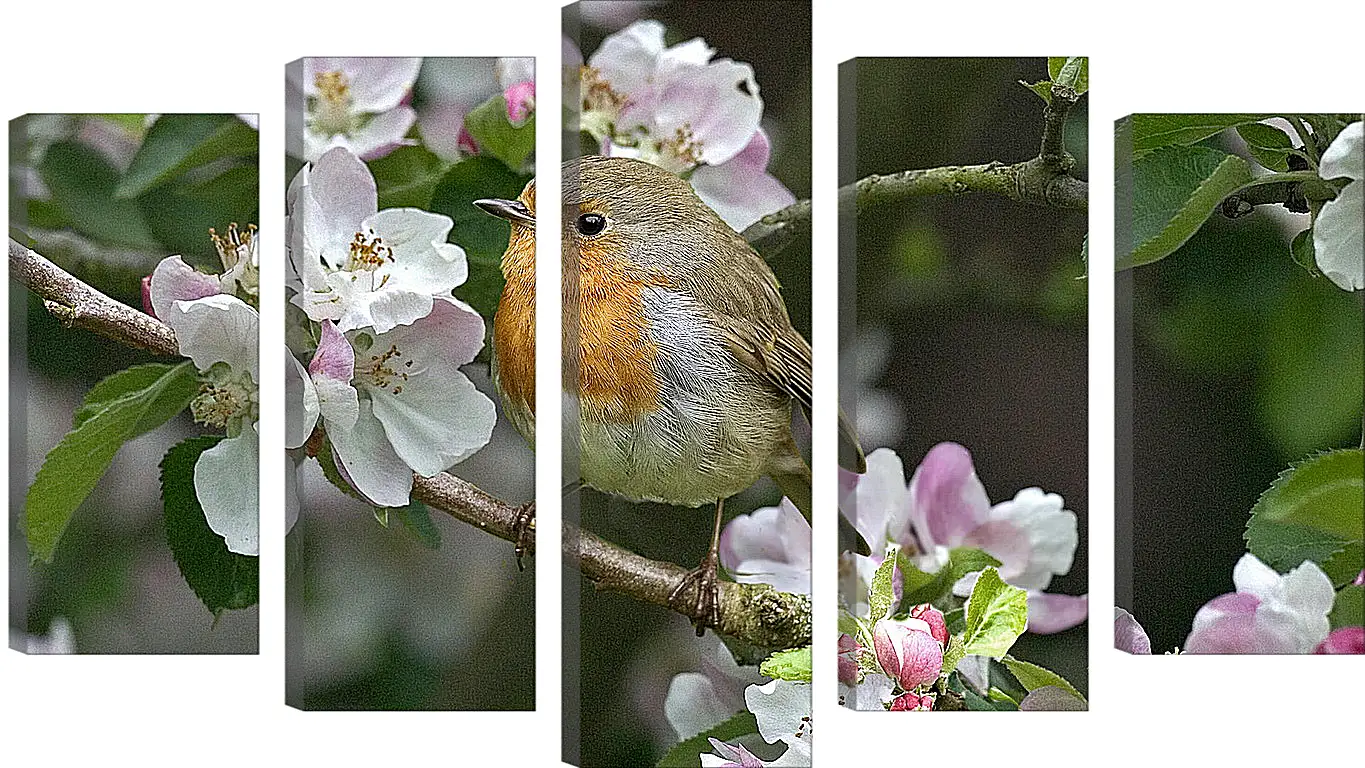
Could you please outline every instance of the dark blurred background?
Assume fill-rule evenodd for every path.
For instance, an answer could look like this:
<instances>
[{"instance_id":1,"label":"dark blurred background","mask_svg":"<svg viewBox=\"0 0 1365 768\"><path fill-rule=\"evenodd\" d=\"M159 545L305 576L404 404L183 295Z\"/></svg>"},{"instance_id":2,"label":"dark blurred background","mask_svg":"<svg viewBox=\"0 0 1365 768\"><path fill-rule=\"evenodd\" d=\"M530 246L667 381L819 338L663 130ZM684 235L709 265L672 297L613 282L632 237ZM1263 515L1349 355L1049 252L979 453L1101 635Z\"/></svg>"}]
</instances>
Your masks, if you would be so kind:
<instances>
[{"instance_id":1,"label":"dark blurred background","mask_svg":"<svg viewBox=\"0 0 1365 768\"><path fill-rule=\"evenodd\" d=\"M609 592L597 592L575 570L565 570L566 760L591 766L654 765L678 738L664 717L664 698L674 673L703 669L702 656L712 648L711 638L699 639L685 617ZM773 142L769 171L800 199L810 197L811 55L810 3L802 2L614 3L589 0L566 9L566 34L573 38L572 17L576 12L581 25L575 42L587 60L606 36L641 18L663 21L669 46L700 36L720 57L751 64L764 102L762 125ZM652 504L634 504L586 489L577 495L582 526L641 555L692 567L700 562L710 543L712 508L689 509ZM783 296L795 326L809 338L811 271L809 247L794 246L770 263L781 281ZM745 493L726 501L726 518L778 503L781 495L766 477ZM798 416L794 422L798 442L808 447L809 426ZM572 518L574 499L565 499L565 517ZM578 723L570 721L573 708L579 711Z\"/></svg>"},{"instance_id":2,"label":"dark blurred background","mask_svg":"<svg viewBox=\"0 0 1365 768\"><path fill-rule=\"evenodd\" d=\"M1308 226L1308 217L1261 205L1254 214L1231 221L1216 213L1187 244L1162 261L1119 273L1116 282L1118 366L1116 398L1131 392L1131 468L1120 462L1116 472L1120 499L1131 488L1132 508L1118 507L1116 560L1130 559L1132 571L1116 573L1116 598L1146 629L1156 654L1184 645L1197 609L1214 597L1233 590L1232 569L1246 549L1242 534L1256 499L1290 463L1323 449L1351 447L1360 442L1362 397L1362 296L1339 290L1325 278L1314 277L1291 260L1289 246L1294 235ZM1247 156L1240 140L1219 136L1212 145ZM1125 350L1131 350L1131 367L1123 364Z\"/></svg>"},{"instance_id":3,"label":"dark blurred background","mask_svg":"<svg viewBox=\"0 0 1365 768\"><path fill-rule=\"evenodd\" d=\"M70 627L68 653L256 653L258 608L226 611L216 621L181 576L168 545L163 521L158 464L169 447L201 431L186 413L125 445L86 501L75 512L50 563L30 562L20 521L26 492L45 456L71 427L73 414L95 382L130 365L157 359L83 330L65 328L44 309L42 301L16 282L9 282L10 340L10 514L9 518L10 626L12 643L53 634L53 627ZM23 116L10 122L9 188L11 237L32 238L35 250L115 299L141 309L140 281L164 257L179 252L189 264L216 273L222 270L207 229L257 221L257 157L221 163L130 198L116 198L113 190L135 154L155 116L136 114L98 115L45 114Z\"/></svg>"},{"instance_id":4,"label":"dark blurred background","mask_svg":"<svg viewBox=\"0 0 1365 768\"><path fill-rule=\"evenodd\" d=\"M867 207L857 212L854 253L841 241L841 272L856 268L856 302L841 301L841 402L853 412L865 450L889 446L903 459L907 481L930 448L942 441L958 442L969 449L992 504L1009 499L1033 485L1060 495L1079 518L1080 541L1070 573L1053 579L1047 591L1076 595L1087 593L1087 285L1081 247L1087 231L1087 214L1018 203L993 195L931 197ZM1015 163L1037 156L1040 145L1044 102L1017 82L1048 80L1046 58L862 58L841 65L840 185L874 174L993 161ZM1024 634L1011 653L1056 671L1085 692L1088 686L1085 624L1054 636ZM1087 178L1087 103L1084 96L1071 113L1066 138L1079 178Z\"/></svg>"}]
</instances>

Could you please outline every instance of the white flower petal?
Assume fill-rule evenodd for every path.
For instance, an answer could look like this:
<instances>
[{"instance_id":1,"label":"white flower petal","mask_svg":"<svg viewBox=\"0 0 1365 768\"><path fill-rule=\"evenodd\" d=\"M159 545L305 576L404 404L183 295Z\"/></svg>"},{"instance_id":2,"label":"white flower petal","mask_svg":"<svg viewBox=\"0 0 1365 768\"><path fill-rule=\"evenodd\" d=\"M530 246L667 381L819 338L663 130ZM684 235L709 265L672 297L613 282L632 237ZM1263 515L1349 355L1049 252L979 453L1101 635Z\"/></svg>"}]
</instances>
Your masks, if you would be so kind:
<instances>
[{"instance_id":1,"label":"white flower petal","mask_svg":"<svg viewBox=\"0 0 1365 768\"><path fill-rule=\"evenodd\" d=\"M422 58L380 57L359 57L343 59L343 69L349 76L353 110L362 113L376 113L389 111L399 106L415 83L422 63Z\"/></svg>"},{"instance_id":2,"label":"white flower petal","mask_svg":"<svg viewBox=\"0 0 1365 768\"><path fill-rule=\"evenodd\" d=\"M1365 288L1365 181L1352 181L1340 192L1337 198L1324 204L1315 221L1313 229L1315 260L1320 271L1342 290L1353 291Z\"/></svg>"},{"instance_id":3,"label":"white flower petal","mask_svg":"<svg viewBox=\"0 0 1365 768\"><path fill-rule=\"evenodd\" d=\"M400 146L413 144L415 142L404 138L416 120L416 112L408 106L400 106L376 115L363 126L348 136L351 149L356 155L365 160L372 160L383 156Z\"/></svg>"},{"instance_id":4,"label":"white flower petal","mask_svg":"<svg viewBox=\"0 0 1365 768\"><path fill-rule=\"evenodd\" d=\"M286 385L286 448L300 448L307 440L314 430L320 413L318 394L307 371L292 353L286 349L287 362L285 367Z\"/></svg>"},{"instance_id":5,"label":"white flower petal","mask_svg":"<svg viewBox=\"0 0 1365 768\"><path fill-rule=\"evenodd\" d=\"M789 500L784 498L778 507L761 508L752 513L738 516L725 526L719 546L721 563L738 583L767 583L782 591L809 595L811 586L811 526Z\"/></svg>"},{"instance_id":6,"label":"white flower petal","mask_svg":"<svg viewBox=\"0 0 1365 768\"><path fill-rule=\"evenodd\" d=\"M192 359L199 370L207 370L218 362L224 362L233 369L250 373L252 380L259 383L257 352L258 344L259 316L255 309L234 296L226 294L217 294L188 302L178 300L163 321L174 330L182 354Z\"/></svg>"},{"instance_id":7,"label":"white flower petal","mask_svg":"<svg viewBox=\"0 0 1365 768\"><path fill-rule=\"evenodd\" d=\"M392 507L404 506L409 503L412 484L412 474L407 464L396 454L385 433L383 426L372 414L370 400L360 400L356 424L349 432L329 434L338 464L358 491L374 504Z\"/></svg>"},{"instance_id":8,"label":"white flower petal","mask_svg":"<svg viewBox=\"0 0 1365 768\"><path fill-rule=\"evenodd\" d=\"M224 538L230 551L246 555L257 556L259 544L258 437L256 423L252 424L236 437L227 438L202 453L194 467L194 482L196 494L210 528Z\"/></svg>"},{"instance_id":9,"label":"white flower petal","mask_svg":"<svg viewBox=\"0 0 1365 768\"><path fill-rule=\"evenodd\" d=\"M1078 527L1076 514L1065 509L1062 497L1034 488L1027 488L1019 492L1013 500L1001 503L991 509L983 528L988 529L999 523L1006 523L1025 538L1020 549L1028 554L1024 563L1009 563L1008 553L1015 548L1008 542L1001 548L992 547L988 541L976 541L975 531L967 536L967 543L976 543L1002 561L1001 577L1010 583L1025 589L1041 592L1046 589L1053 575L1065 574L1070 570L1078 542Z\"/></svg>"},{"instance_id":10,"label":"white flower petal","mask_svg":"<svg viewBox=\"0 0 1365 768\"><path fill-rule=\"evenodd\" d=\"M762 685L752 685L745 689L745 700L747 708L755 715L760 735L769 743L783 742L789 745L788 755L794 750L808 757L811 750L809 724L803 719L809 717L812 711L811 684L777 679Z\"/></svg>"},{"instance_id":11,"label":"white flower petal","mask_svg":"<svg viewBox=\"0 0 1365 768\"><path fill-rule=\"evenodd\" d=\"M725 699L719 695L711 678L700 672L683 672L674 676L670 683L664 702L664 711L666 719L682 741L718 725L734 715L734 703Z\"/></svg>"}]
</instances>

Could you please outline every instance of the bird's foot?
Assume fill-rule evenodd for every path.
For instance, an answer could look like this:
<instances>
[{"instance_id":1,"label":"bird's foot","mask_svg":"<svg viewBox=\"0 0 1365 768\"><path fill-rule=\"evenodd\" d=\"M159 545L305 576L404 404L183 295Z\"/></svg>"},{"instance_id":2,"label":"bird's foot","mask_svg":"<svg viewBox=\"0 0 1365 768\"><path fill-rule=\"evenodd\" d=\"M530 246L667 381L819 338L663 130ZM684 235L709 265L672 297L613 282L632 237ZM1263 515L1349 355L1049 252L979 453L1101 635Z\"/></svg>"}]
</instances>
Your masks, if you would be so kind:
<instances>
[{"instance_id":1,"label":"bird's foot","mask_svg":"<svg viewBox=\"0 0 1365 768\"><path fill-rule=\"evenodd\" d=\"M718 556L713 549L698 567L685 575L674 588L669 597L670 607L692 619L698 637L702 636L707 626L714 628L719 627L720 593L720 584L718 572Z\"/></svg>"},{"instance_id":2,"label":"bird's foot","mask_svg":"<svg viewBox=\"0 0 1365 768\"><path fill-rule=\"evenodd\" d=\"M514 536L514 549L519 571L524 571L523 557L534 544L535 528L535 501L519 506L517 516L512 529Z\"/></svg>"}]
</instances>

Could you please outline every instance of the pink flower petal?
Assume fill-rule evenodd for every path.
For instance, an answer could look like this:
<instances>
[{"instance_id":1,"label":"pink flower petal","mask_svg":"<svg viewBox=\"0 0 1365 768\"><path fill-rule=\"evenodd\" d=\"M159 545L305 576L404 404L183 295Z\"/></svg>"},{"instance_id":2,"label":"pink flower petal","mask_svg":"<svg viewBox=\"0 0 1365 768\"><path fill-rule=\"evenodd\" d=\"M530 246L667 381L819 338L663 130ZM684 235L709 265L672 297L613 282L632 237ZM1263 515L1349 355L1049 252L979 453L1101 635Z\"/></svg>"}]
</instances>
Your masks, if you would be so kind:
<instances>
[{"instance_id":1,"label":"pink flower petal","mask_svg":"<svg viewBox=\"0 0 1365 768\"><path fill-rule=\"evenodd\" d=\"M171 316L171 311L175 301L191 301L220 293L221 287L218 277L200 272L184 262L179 255L167 257L159 262L150 278L147 301L150 301L154 315L164 321Z\"/></svg>"},{"instance_id":2,"label":"pink flower petal","mask_svg":"<svg viewBox=\"0 0 1365 768\"><path fill-rule=\"evenodd\" d=\"M1088 595L1076 596L1048 593L1030 592L1027 597L1028 603L1028 622L1027 631L1037 634L1051 634L1075 627L1085 622L1088 615Z\"/></svg>"},{"instance_id":3,"label":"pink flower petal","mask_svg":"<svg viewBox=\"0 0 1365 768\"><path fill-rule=\"evenodd\" d=\"M343 382L350 382L354 375L355 359L354 349L349 342L329 319L321 322L321 336L318 347L308 367L309 373L315 376L322 376Z\"/></svg>"},{"instance_id":4,"label":"pink flower petal","mask_svg":"<svg viewBox=\"0 0 1365 768\"><path fill-rule=\"evenodd\" d=\"M1151 650L1150 640L1145 631L1133 616L1124 609L1116 607L1114 628L1115 636L1115 648L1136 655L1151 655Z\"/></svg>"},{"instance_id":5,"label":"pink flower petal","mask_svg":"<svg viewBox=\"0 0 1365 768\"><path fill-rule=\"evenodd\" d=\"M985 519L991 507L984 487L976 477L970 454L964 446L944 441L933 447L916 470L910 484L911 518L922 551L929 552L937 545L953 547L961 543L969 532L978 527Z\"/></svg>"},{"instance_id":6,"label":"pink flower petal","mask_svg":"<svg viewBox=\"0 0 1365 768\"><path fill-rule=\"evenodd\" d=\"M1334 631L1314 650L1314 654L1365 654L1365 627L1357 626L1339 628Z\"/></svg>"}]
</instances>

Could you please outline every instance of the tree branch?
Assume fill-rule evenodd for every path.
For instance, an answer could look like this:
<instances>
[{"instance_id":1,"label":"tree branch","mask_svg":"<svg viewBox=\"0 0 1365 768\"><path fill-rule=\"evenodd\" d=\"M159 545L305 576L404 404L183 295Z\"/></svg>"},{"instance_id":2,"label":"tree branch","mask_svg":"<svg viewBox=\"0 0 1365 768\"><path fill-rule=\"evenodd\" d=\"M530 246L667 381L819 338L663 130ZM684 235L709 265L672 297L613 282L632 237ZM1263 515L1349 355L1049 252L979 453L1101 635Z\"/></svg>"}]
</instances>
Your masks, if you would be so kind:
<instances>
[{"instance_id":1,"label":"tree branch","mask_svg":"<svg viewBox=\"0 0 1365 768\"><path fill-rule=\"evenodd\" d=\"M171 328L155 318L109 297L76 278L41 255L10 238L8 247L11 278L19 282L43 299L46 309L66 326L86 329L128 346L167 356L179 356L178 344Z\"/></svg>"},{"instance_id":2,"label":"tree branch","mask_svg":"<svg viewBox=\"0 0 1365 768\"><path fill-rule=\"evenodd\" d=\"M69 326L90 330L123 344L170 356L178 356L178 347L172 330L156 319L108 297L11 238L9 248L11 276L44 299L48 309ZM721 586L720 632L760 648L779 649L809 644L811 634L810 597L779 592L769 586L725 582ZM563 541L564 557L600 589L615 590L641 601L671 608L668 598L687 572L679 566L642 557L572 525L564 524ZM507 541L525 543L527 553L534 552L534 523L527 532L520 529L526 508L502 501L469 482L446 472L429 478L414 474L413 497L440 511Z\"/></svg>"}]
</instances>

